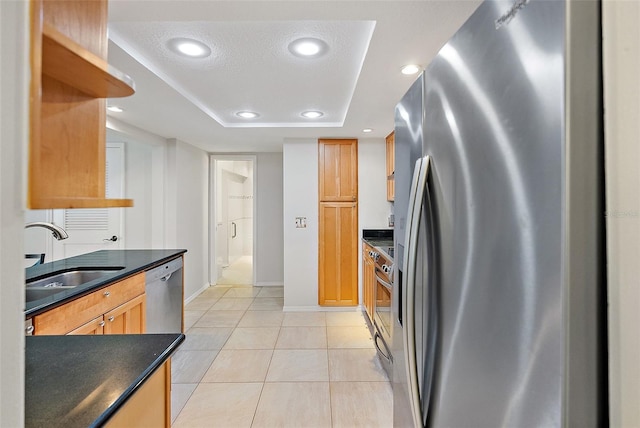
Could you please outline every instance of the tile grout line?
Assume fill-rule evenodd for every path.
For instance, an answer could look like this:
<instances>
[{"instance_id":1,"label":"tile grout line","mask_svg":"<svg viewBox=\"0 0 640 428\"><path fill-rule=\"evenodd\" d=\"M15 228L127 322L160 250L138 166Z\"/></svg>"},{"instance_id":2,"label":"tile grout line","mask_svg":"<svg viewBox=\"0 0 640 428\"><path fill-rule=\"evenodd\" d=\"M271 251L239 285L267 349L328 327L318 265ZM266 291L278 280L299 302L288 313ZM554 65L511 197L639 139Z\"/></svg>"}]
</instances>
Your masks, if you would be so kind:
<instances>
[{"instance_id":1,"label":"tile grout line","mask_svg":"<svg viewBox=\"0 0 640 428\"><path fill-rule=\"evenodd\" d=\"M196 384L195 388L191 392L178 413L175 417L175 422L186 406L189 400L202 383L202 380L215 361L233 333L237 327L239 323L242 318L246 313L248 309L243 312L243 314L233 328L229 336L225 340L220 349L218 349L216 355L213 359ZM230 288L219 297L217 299L208 310L204 311L204 312L185 333L186 337L187 332L193 328L195 328L195 325L200 318L202 318L211 308L216 303L228 292ZM213 351L216 349L210 349L206 351ZM172 383L172 387L178 383ZM173 425L173 422L170 424Z\"/></svg>"},{"instance_id":2,"label":"tile grout line","mask_svg":"<svg viewBox=\"0 0 640 428\"><path fill-rule=\"evenodd\" d=\"M275 353L275 348L276 344L275 343L274 345L274 349L272 351L271 356L269 360L269 364L267 365L267 369L265 373L260 392L256 405L251 423L251 427L254 425L256 416L257 416L257 411L260 404L266 383L266 379L268 375L269 369L273 360L273 357ZM276 339L276 343L277 343L278 338L280 334L282 325L279 328L278 336Z\"/></svg>"},{"instance_id":3,"label":"tile grout line","mask_svg":"<svg viewBox=\"0 0 640 428\"><path fill-rule=\"evenodd\" d=\"M329 359L329 350L350 349L366 349L364 348L329 348L329 327L342 327L340 320L334 320L335 325L328 325L325 313L324 322L324 326L326 341L324 346L316 348L281 348L284 350L299 350L324 349L327 362L328 378L326 383L329 389L329 399L328 408L329 412L328 419L330 426L334 426L334 409L332 384L353 383L388 384L388 381L368 381L364 380L360 381L332 381L331 376L332 372ZM277 311L283 314L280 322L274 327L278 327L278 332L273 345L270 349L271 353L268 361L267 368L261 383L260 391L258 395L251 422L251 427L256 424L257 413L260 403L264 397L266 383L280 384L285 383L311 382L316 383L312 381L281 381L267 382L267 377L273 361L278 342L282 337L285 325L286 313L283 313L282 307ZM204 375L208 371L230 339L240 326L243 318L250 312L254 312L259 314L261 310L270 310L272 309L251 310L251 307L259 297L259 293L251 298L251 302L247 308L241 310L241 314L231 328L229 336L225 339L213 360L200 379L196 384L196 388L190 393L180 411L175 417L176 421L181 414L187 403L192 397L194 392L203 382ZM292 325L286 327L305 328L312 327L312 325ZM224 297L234 286L232 286L221 296L217 299L216 303ZM352 320L348 320L346 326L361 327L361 324L356 325L352 324ZM259 327L271 327L273 326L259 325ZM267 296L267 297L278 298L282 299L282 297ZM246 382L230 382L233 383L241 384ZM203 312L206 313L210 311L210 309ZM191 328L195 327L196 321ZM316 381L318 382L325 383L324 381ZM240 299L236 295L234 298Z\"/></svg>"}]
</instances>

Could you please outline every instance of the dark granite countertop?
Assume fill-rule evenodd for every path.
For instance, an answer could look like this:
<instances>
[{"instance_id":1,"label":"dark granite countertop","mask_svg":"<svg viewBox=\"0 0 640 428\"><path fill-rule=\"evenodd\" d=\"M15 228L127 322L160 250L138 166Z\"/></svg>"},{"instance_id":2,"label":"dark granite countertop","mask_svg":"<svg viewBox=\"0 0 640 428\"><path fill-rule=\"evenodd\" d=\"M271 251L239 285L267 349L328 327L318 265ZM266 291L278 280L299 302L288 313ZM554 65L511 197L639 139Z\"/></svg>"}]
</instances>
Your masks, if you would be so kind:
<instances>
[{"instance_id":1,"label":"dark granite countertop","mask_svg":"<svg viewBox=\"0 0 640 428\"><path fill-rule=\"evenodd\" d=\"M372 246L373 247L393 247L393 239L379 239L381 238L371 239L363 238L363 241Z\"/></svg>"},{"instance_id":2,"label":"dark granite countertop","mask_svg":"<svg viewBox=\"0 0 640 428\"><path fill-rule=\"evenodd\" d=\"M101 426L116 412L154 371L164 363L184 340L185 335L175 334L48 336L27 336L25 358L25 427L78 427Z\"/></svg>"},{"instance_id":3,"label":"dark granite countertop","mask_svg":"<svg viewBox=\"0 0 640 428\"><path fill-rule=\"evenodd\" d=\"M185 253L185 249L164 249L162 250L102 250L48 263L31 267L26 269L26 281L35 280L57 272L73 270L77 268L105 268L122 267L122 269L114 271L98 279L86 283L72 289L64 290L51 296L26 303L25 316L29 318L57 306L131 275L151 268L156 265L161 264Z\"/></svg>"},{"instance_id":4,"label":"dark granite countertop","mask_svg":"<svg viewBox=\"0 0 640 428\"><path fill-rule=\"evenodd\" d=\"M363 233L362 240L386 255L387 259L393 260L394 247L393 234L393 229L363 229Z\"/></svg>"}]
</instances>

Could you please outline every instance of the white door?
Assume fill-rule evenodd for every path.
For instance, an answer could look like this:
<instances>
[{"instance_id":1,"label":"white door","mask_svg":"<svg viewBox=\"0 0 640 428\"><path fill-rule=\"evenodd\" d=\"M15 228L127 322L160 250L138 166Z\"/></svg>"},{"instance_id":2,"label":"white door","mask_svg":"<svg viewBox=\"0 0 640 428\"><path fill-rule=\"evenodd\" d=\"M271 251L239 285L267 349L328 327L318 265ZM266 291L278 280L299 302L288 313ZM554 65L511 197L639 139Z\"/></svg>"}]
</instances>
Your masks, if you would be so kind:
<instances>
[{"instance_id":1,"label":"white door","mask_svg":"<svg viewBox=\"0 0 640 428\"><path fill-rule=\"evenodd\" d=\"M103 249L124 249L123 234L123 208L97 208L95 209L65 209L53 210L53 217L54 223L61 226L67 231L69 238L61 241L53 240L53 259L56 260ZM106 143L106 198L124 198L125 173L124 154L124 143Z\"/></svg>"}]
</instances>

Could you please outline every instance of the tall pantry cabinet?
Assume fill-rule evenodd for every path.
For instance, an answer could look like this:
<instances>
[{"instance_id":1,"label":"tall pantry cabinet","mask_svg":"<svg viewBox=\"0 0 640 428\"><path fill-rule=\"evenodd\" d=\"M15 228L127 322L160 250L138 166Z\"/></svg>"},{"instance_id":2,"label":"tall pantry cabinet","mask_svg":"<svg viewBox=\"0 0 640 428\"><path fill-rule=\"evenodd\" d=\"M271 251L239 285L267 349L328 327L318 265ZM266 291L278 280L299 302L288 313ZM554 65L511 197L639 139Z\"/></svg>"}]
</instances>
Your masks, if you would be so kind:
<instances>
[{"instance_id":1,"label":"tall pantry cabinet","mask_svg":"<svg viewBox=\"0 0 640 428\"><path fill-rule=\"evenodd\" d=\"M319 306L354 306L358 304L358 232L357 139L319 139Z\"/></svg>"}]
</instances>

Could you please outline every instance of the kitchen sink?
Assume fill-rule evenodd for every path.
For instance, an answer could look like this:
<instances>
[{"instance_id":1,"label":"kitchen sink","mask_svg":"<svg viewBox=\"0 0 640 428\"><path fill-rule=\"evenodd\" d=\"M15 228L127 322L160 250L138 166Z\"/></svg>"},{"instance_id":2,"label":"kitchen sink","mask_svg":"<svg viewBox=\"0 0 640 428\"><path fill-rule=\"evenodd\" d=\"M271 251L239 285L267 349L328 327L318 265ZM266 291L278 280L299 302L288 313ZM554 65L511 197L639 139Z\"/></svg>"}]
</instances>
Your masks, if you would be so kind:
<instances>
[{"instance_id":1,"label":"kitchen sink","mask_svg":"<svg viewBox=\"0 0 640 428\"><path fill-rule=\"evenodd\" d=\"M30 281L26 283L26 300L27 302L41 299L63 291L68 290L110 274L125 267L119 267L97 268L85 268L66 271L59 271L45 277Z\"/></svg>"},{"instance_id":2,"label":"kitchen sink","mask_svg":"<svg viewBox=\"0 0 640 428\"><path fill-rule=\"evenodd\" d=\"M26 288L26 302L34 301L45 298L69 289L75 288L75 286L59 286L61 287L49 288L44 288L40 287L34 288Z\"/></svg>"}]
</instances>

